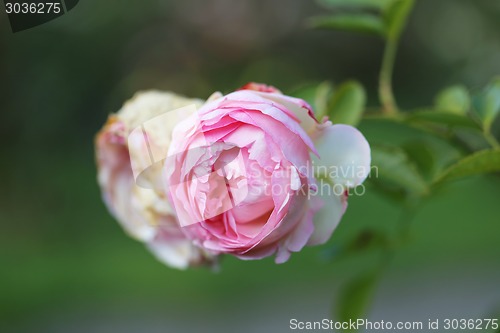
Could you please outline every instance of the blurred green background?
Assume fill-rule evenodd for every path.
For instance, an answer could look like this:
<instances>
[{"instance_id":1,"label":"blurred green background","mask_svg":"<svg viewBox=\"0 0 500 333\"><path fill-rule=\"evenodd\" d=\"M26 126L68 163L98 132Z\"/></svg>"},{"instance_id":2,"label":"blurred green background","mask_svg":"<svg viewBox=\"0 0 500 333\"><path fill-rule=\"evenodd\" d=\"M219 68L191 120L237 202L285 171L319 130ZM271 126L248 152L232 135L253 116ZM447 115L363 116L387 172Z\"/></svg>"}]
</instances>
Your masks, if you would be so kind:
<instances>
[{"instance_id":1,"label":"blurred green background","mask_svg":"<svg viewBox=\"0 0 500 333\"><path fill-rule=\"evenodd\" d=\"M369 105L376 105L376 84L383 45L380 39L346 33L305 29L305 19L323 10L309 0L278 0L108 1L86 0L65 15L42 26L12 34L5 13L0 13L0 146L2 190L0 194L0 332L289 332L289 319L320 320L329 315L341 283L361 271L374 259L367 255L330 262L324 252L368 226L388 231L394 229L401 209L369 190L365 196L352 198L343 221L328 244L294 254L288 263L276 266L271 258L249 263L226 257L217 273L202 268L185 271L172 270L159 263L140 244L127 237L105 209L96 183L93 138L110 113L115 111L138 90L154 88L205 98L216 90L228 92L250 81L265 82L290 93L306 83L357 78L368 88ZM429 199L415 217L411 241L396 254L378 289L369 319L426 321L430 318L479 318L491 316L500 305L500 177L491 175L455 182L434 198ZM394 90L403 108L430 105L436 92L445 85L463 83L474 91L485 85L493 75L500 74L500 2L495 0L418 0L403 39L395 69ZM376 123L360 125L370 141L378 141L393 130ZM395 131L391 134L402 139L417 134Z\"/></svg>"}]
</instances>

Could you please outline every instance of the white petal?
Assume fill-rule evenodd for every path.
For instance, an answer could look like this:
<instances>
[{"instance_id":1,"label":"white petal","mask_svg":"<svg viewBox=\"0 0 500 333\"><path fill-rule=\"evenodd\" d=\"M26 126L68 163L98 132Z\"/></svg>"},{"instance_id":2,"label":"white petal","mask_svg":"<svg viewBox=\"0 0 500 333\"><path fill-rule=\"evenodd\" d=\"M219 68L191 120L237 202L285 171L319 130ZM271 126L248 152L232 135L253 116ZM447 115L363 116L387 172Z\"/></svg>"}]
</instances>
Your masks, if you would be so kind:
<instances>
[{"instance_id":1,"label":"white petal","mask_svg":"<svg viewBox=\"0 0 500 333\"><path fill-rule=\"evenodd\" d=\"M320 159L313 157L316 176L327 176L333 183L348 187L354 187L361 184L369 174L371 158L370 153L370 147L364 136L354 127L347 125L337 124L323 129L315 141L316 147L319 153Z\"/></svg>"},{"instance_id":2,"label":"white petal","mask_svg":"<svg viewBox=\"0 0 500 333\"><path fill-rule=\"evenodd\" d=\"M317 245L325 243L329 238L339 223L347 207L347 198L342 194L338 195L330 185L325 183L326 184L319 184L318 195L323 201L323 206L315 215L313 220L314 226L314 231L308 241L307 245Z\"/></svg>"},{"instance_id":3,"label":"white petal","mask_svg":"<svg viewBox=\"0 0 500 333\"><path fill-rule=\"evenodd\" d=\"M213 93L209 96L209 97L206 102L209 102L214 101L218 99L223 97L223 94L221 92L217 91Z\"/></svg>"},{"instance_id":4,"label":"white petal","mask_svg":"<svg viewBox=\"0 0 500 333\"><path fill-rule=\"evenodd\" d=\"M193 250L193 246L186 240L172 240L169 242L154 242L146 243L151 252L155 255L157 259L169 266L174 268L181 269L185 269L189 267L190 261L194 255Z\"/></svg>"},{"instance_id":5,"label":"white petal","mask_svg":"<svg viewBox=\"0 0 500 333\"><path fill-rule=\"evenodd\" d=\"M130 154L130 160L136 183L140 186L146 188L153 188L162 189L160 178L163 162L167 156L172 137L173 128L186 117L193 115L196 111L196 104L191 104L172 110L168 110L164 113L147 120L132 130L128 138L128 146ZM161 107L167 107L166 103Z\"/></svg>"},{"instance_id":6,"label":"white petal","mask_svg":"<svg viewBox=\"0 0 500 333\"><path fill-rule=\"evenodd\" d=\"M132 99L128 100L118 112L117 117L126 124L127 128L131 130L141 125L145 122L155 117L189 105L193 105L197 108L201 107L203 101L199 99L189 98L169 92L165 92L152 90L135 93ZM165 125L168 130L169 130L175 126L175 124L167 123Z\"/></svg>"}]
</instances>

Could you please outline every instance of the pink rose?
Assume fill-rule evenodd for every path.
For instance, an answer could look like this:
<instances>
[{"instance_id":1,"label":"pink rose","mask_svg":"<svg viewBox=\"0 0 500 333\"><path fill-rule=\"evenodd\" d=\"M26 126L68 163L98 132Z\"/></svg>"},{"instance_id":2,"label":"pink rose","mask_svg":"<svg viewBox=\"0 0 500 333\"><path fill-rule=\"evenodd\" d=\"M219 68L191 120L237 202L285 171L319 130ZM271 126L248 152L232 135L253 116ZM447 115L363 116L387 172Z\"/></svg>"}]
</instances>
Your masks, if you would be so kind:
<instances>
[{"instance_id":1,"label":"pink rose","mask_svg":"<svg viewBox=\"0 0 500 333\"><path fill-rule=\"evenodd\" d=\"M161 185L161 166L153 165L146 157L149 153L144 146L144 135L136 129L147 127L148 147L159 154L164 151L163 159L168 149L173 128L178 121L176 115L168 111L191 105L201 106L202 101L195 99L189 99L170 93L150 91L137 94L132 100L128 101L118 113L110 116L106 124L96 137L96 155L98 170L98 180L106 205L128 234L142 242L162 261L171 267L182 268L203 263L214 259L205 251L195 246L183 233ZM138 186L136 182L140 177L143 186Z\"/></svg>"},{"instance_id":2,"label":"pink rose","mask_svg":"<svg viewBox=\"0 0 500 333\"><path fill-rule=\"evenodd\" d=\"M164 174L166 191L185 235L197 246L215 254L229 253L242 259L258 259L275 254L277 264L287 261L291 253L299 251L306 245L323 244L330 236L345 211L347 199L345 189L358 185L367 177L370 165L370 152L369 145L359 131L347 125L331 125L330 121L317 122L310 107L302 100L282 95L276 88L252 83L235 92L207 102L194 114L176 125L165 164ZM323 167L358 168L355 173L327 173L321 176L328 179L328 186L338 184L343 191L326 193L315 178L317 165Z\"/></svg>"},{"instance_id":3,"label":"pink rose","mask_svg":"<svg viewBox=\"0 0 500 333\"><path fill-rule=\"evenodd\" d=\"M116 114L110 116L108 122L97 136L96 145L99 184L109 210L131 236L143 242L162 261L172 267L181 268L214 261L219 254L231 254L243 259L257 259L276 254L276 263L286 262L292 252L300 251L305 245L314 245L326 242L344 214L347 203L347 190L362 183L368 174L370 166L370 148L362 134L354 128L344 125L333 125L326 119L317 123L310 107L302 100L286 96L274 87L250 82L235 93L224 96L217 92L205 103L199 100L184 98L171 93L147 92L138 94Z\"/></svg>"}]
</instances>

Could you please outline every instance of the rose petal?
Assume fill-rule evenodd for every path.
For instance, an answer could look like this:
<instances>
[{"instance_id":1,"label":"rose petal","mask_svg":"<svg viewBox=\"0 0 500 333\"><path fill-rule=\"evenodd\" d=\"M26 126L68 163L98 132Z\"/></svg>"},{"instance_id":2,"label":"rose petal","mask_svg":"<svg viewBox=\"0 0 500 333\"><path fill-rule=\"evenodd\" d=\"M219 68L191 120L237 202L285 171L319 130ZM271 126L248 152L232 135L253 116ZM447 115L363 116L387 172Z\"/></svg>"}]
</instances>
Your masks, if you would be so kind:
<instances>
[{"instance_id":1,"label":"rose petal","mask_svg":"<svg viewBox=\"0 0 500 333\"><path fill-rule=\"evenodd\" d=\"M268 93L256 92L261 96L268 99L280 104L289 110L293 112L295 116L299 121L301 126L308 134L312 134L315 130L318 123L314 115L312 108L305 101L301 99L279 94L275 93Z\"/></svg>"},{"instance_id":2,"label":"rose petal","mask_svg":"<svg viewBox=\"0 0 500 333\"><path fill-rule=\"evenodd\" d=\"M321 159L313 158L316 174L326 175L332 180L334 184L340 184L347 187L354 187L361 184L369 174L371 158L370 153L370 147L367 141L361 133L356 128L346 125L338 124L324 128L316 140L316 147L319 153Z\"/></svg>"},{"instance_id":3,"label":"rose petal","mask_svg":"<svg viewBox=\"0 0 500 333\"><path fill-rule=\"evenodd\" d=\"M314 217L313 224L314 222L314 230L306 245L317 245L325 243L329 238L339 223L347 207L347 198L343 194L339 195L335 193L333 188L329 186L319 186L318 193L316 198L323 200L323 205Z\"/></svg>"}]
</instances>

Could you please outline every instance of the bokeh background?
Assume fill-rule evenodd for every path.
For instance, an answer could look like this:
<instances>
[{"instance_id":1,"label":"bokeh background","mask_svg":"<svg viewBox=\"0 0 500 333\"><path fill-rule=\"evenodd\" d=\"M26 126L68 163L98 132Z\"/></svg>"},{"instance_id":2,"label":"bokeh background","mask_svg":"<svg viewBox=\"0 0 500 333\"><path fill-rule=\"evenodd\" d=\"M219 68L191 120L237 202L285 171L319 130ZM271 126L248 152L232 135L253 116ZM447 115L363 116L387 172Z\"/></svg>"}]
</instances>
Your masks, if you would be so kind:
<instances>
[{"instance_id":1,"label":"bokeh background","mask_svg":"<svg viewBox=\"0 0 500 333\"><path fill-rule=\"evenodd\" d=\"M330 315L342 283L366 267L369 257L328 260L326 250L368 226L389 230L395 227L401 208L370 191L364 196L352 198L346 215L328 245L304 249L284 265L275 265L272 259L247 263L226 257L217 273L204 268L181 271L169 269L155 260L142 245L127 237L105 209L96 183L93 138L110 113L118 110L136 91L154 88L205 98L217 90L228 92L250 81L270 83L289 93L305 84L330 80L337 82L356 77L368 88L369 105L376 105L376 85L383 44L377 38L341 32L306 30L305 19L324 10L309 0L238 0L146 1L86 0L65 15L42 26L12 34L5 13L0 12L0 221L0 332L289 332L289 319L320 320ZM382 278L369 319L426 321L430 318L490 318L500 306L500 177L488 176L455 182L421 208L415 218L411 241L398 252ZM446 84L463 83L474 91L485 85L493 75L500 74L500 1L491 0L418 0L403 39L395 69L394 88L400 104L405 108L431 104L435 93ZM372 125L361 124L370 140L386 134Z\"/></svg>"}]
</instances>

